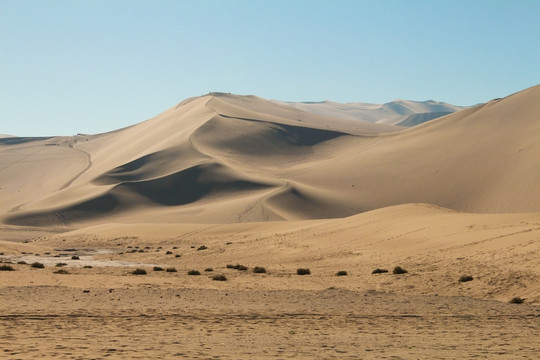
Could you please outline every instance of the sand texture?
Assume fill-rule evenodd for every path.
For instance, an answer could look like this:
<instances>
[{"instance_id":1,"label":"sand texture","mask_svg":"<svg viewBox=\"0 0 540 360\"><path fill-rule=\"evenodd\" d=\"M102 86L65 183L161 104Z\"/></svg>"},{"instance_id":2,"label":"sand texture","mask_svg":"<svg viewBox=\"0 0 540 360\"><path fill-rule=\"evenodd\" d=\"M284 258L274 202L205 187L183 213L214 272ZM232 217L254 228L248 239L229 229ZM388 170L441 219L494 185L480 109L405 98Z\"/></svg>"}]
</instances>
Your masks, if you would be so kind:
<instances>
[{"instance_id":1,"label":"sand texture","mask_svg":"<svg viewBox=\"0 0 540 360\"><path fill-rule=\"evenodd\" d=\"M219 93L188 99L145 122L104 134L40 138L0 137L0 345L0 359L185 358L218 359L289 358L338 359L535 359L540 348L540 85L503 98L464 110L444 103L399 101L387 104L290 103ZM297 275L298 268L309 269L310 275ZM394 275L396 265L408 272ZM427 122L435 113L448 115ZM133 275L135 269L145 270L147 274ZM522 304L509 303L514 298L525 300ZM226 282L212 279L223 274Z\"/></svg>"}]
</instances>

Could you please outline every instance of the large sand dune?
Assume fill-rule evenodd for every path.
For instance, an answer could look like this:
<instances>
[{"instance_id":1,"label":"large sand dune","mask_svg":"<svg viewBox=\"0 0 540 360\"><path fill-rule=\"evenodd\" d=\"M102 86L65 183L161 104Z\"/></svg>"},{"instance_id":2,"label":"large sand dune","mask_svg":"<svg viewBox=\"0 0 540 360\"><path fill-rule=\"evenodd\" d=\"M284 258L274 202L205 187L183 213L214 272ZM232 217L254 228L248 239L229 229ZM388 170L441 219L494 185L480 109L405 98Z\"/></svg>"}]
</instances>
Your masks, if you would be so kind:
<instances>
[{"instance_id":1,"label":"large sand dune","mask_svg":"<svg viewBox=\"0 0 540 360\"><path fill-rule=\"evenodd\" d=\"M396 204L424 202L460 211L500 213L540 211L539 146L540 87L534 87L514 95L450 115L409 129L348 119L335 119L251 96L240 96L218 93L188 100L143 123L113 132L99 135L35 139L7 138L1 141L3 171L1 177L3 218L6 223L24 225L66 224L107 219L121 219L125 221L144 219L159 222L219 222L306 219L341 217ZM221 205L225 212L212 211Z\"/></svg>"}]
</instances>

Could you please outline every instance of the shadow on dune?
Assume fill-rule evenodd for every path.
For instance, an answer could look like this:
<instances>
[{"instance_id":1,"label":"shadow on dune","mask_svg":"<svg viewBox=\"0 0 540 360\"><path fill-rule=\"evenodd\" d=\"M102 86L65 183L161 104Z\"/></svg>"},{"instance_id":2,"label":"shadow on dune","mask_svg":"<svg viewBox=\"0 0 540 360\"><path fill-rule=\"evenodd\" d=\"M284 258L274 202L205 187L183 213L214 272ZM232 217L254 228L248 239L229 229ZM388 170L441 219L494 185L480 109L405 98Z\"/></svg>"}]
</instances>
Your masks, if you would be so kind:
<instances>
[{"instance_id":1,"label":"shadow on dune","mask_svg":"<svg viewBox=\"0 0 540 360\"><path fill-rule=\"evenodd\" d=\"M39 141L51 139L53 137L10 137L6 138L0 138L0 145L17 145L26 143Z\"/></svg>"},{"instance_id":2,"label":"shadow on dune","mask_svg":"<svg viewBox=\"0 0 540 360\"><path fill-rule=\"evenodd\" d=\"M159 177L154 179L138 181L126 181L114 186L101 195L92 199L47 211L29 212L8 216L5 220L5 224L36 226L56 224L68 224L74 222L95 219L104 216L123 213L144 206L166 206L170 207L190 204L206 198L223 196L223 197L248 191L255 191L273 187L277 184L245 178L222 165L217 163L208 163L191 167L166 176Z\"/></svg>"}]
</instances>

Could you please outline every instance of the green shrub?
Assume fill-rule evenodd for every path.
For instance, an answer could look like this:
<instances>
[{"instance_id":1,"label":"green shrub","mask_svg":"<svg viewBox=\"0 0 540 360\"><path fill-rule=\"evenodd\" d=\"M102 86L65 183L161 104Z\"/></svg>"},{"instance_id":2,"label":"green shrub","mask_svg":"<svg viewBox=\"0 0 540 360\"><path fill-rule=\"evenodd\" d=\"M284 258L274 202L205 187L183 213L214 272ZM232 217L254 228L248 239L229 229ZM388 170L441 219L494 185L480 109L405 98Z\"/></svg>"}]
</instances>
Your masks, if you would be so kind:
<instances>
[{"instance_id":1,"label":"green shrub","mask_svg":"<svg viewBox=\"0 0 540 360\"><path fill-rule=\"evenodd\" d=\"M136 275L146 275L147 273L147 271L143 269L137 268L137 269L131 272L131 274Z\"/></svg>"},{"instance_id":2,"label":"green shrub","mask_svg":"<svg viewBox=\"0 0 540 360\"><path fill-rule=\"evenodd\" d=\"M399 266L396 266L393 270L393 274L404 274L408 273L408 271Z\"/></svg>"},{"instance_id":3,"label":"green shrub","mask_svg":"<svg viewBox=\"0 0 540 360\"><path fill-rule=\"evenodd\" d=\"M306 268L298 268L297 271L297 275L310 275L311 273L310 274L310 269Z\"/></svg>"}]
</instances>

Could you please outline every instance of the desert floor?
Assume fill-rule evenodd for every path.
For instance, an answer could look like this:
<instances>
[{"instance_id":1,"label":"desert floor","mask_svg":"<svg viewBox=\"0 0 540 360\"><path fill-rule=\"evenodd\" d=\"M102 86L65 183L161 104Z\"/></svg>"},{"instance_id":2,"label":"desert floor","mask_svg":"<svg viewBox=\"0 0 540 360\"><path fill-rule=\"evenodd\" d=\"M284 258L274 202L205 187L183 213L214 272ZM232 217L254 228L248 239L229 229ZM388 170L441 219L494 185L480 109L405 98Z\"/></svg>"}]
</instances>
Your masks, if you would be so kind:
<instances>
[{"instance_id":1,"label":"desert floor","mask_svg":"<svg viewBox=\"0 0 540 360\"><path fill-rule=\"evenodd\" d=\"M480 252L465 252L453 242L445 251L431 252L432 246L412 246L415 256L401 252L398 245L393 251L364 244L354 245L345 236L361 219L218 225L165 226L147 225L147 235L141 227L99 226L92 230L63 232L70 229L51 229L45 234L30 228L4 227L2 234L7 241L0 242L2 265L10 265L15 271L0 271L0 357L8 359L53 358L57 359L152 358L249 359L257 358L414 359L534 359L540 350L540 309L537 305L536 270L528 274L523 270L521 292L503 282L498 285L490 276L494 263L486 261L485 272L479 260L491 258L484 241ZM476 278L472 282L459 283L453 251L471 259L456 260ZM524 304L509 304L511 294L526 294L532 291ZM515 276L517 270L508 269L501 258L500 276ZM410 273L395 276L391 270L394 264L402 264ZM390 269L389 273L374 275L370 272L378 266ZM311 275L295 275L298 267L310 267ZM264 265L267 273L253 273L253 266ZM146 275L130 274L136 267L148 270ZM212 281L214 274L226 275L228 281ZM226 267L240 263L249 268L243 271ZM324 248L318 241L321 237L336 247ZM154 271L154 265L165 269L174 267L178 272ZM190 276L187 271L198 269L202 275ZM335 276L338 270L348 271L347 276ZM41 262L45 268L32 268L34 262ZM510 233L522 233L505 224ZM54 273L62 268L67 274Z\"/></svg>"}]
</instances>

